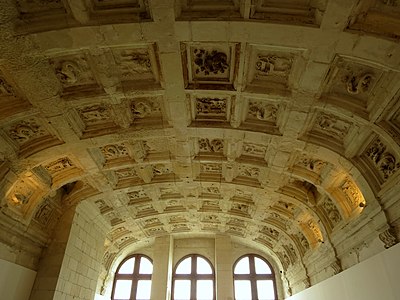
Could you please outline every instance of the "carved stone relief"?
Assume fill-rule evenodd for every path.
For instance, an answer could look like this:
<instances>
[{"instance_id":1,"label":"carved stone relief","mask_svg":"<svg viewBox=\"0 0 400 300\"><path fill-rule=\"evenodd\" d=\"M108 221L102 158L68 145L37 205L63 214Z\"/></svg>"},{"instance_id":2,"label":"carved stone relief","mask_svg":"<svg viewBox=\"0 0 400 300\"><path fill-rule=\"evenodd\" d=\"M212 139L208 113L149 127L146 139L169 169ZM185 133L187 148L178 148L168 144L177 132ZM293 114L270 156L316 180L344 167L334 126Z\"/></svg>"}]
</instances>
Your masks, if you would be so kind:
<instances>
[{"instance_id":1,"label":"carved stone relief","mask_svg":"<svg viewBox=\"0 0 400 300\"><path fill-rule=\"evenodd\" d=\"M278 240L280 238L280 234L279 231L276 230L267 226L264 226L260 232L266 235L275 240Z\"/></svg>"},{"instance_id":2,"label":"carved stone relief","mask_svg":"<svg viewBox=\"0 0 400 300\"><path fill-rule=\"evenodd\" d=\"M319 227L311 218L310 220L306 222L306 224L307 228L311 231L314 236L315 240L321 242L323 241L323 237Z\"/></svg>"},{"instance_id":3,"label":"carved stone relief","mask_svg":"<svg viewBox=\"0 0 400 300\"><path fill-rule=\"evenodd\" d=\"M47 131L41 126L38 123L35 119L28 119L30 120L22 121L18 122L17 124L13 125L8 129L8 133L10 137L20 145L24 144L28 142L44 136L49 135Z\"/></svg>"},{"instance_id":4,"label":"carved stone relief","mask_svg":"<svg viewBox=\"0 0 400 300\"><path fill-rule=\"evenodd\" d=\"M381 240L384 244L385 249L387 249L397 244L398 242L398 238L397 240L396 234L393 228L390 228L379 234L380 241Z\"/></svg>"},{"instance_id":5,"label":"carved stone relief","mask_svg":"<svg viewBox=\"0 0 400 300\"><path fill-rule=\"evenodd\" d=\"M328 164L322 160L310 158L308 156L304 155L302 155L298 160L296 164L297 165L301 166L311 171L318 173L320 173L323 167L324 167Z\"/></svg>"},{"instance_id":6,"label":"carved stone relief","mask_svg":"<svg viewBox=\"0 0 400 300\"><path fill-rule=\"evenodd\" d=\"M212 85L214 89L234 90L233 83L237 75L237 64L235 64L235 60L237 60L240 53L239 44L204 43L198 44L182 43L181 46L182 56L182 60L184 71L185 86L190 89L196 89Z\"/></svg>"},{"instance_id":7,"label":"carved stone relief","mask_svg":"<svg viewBox=\"0 0 400 300\"><path fill-rule=\"evenodd\" d=\"M207 152L218 153L222 153L224 148L224 141L221 139L214 139L202 138L198 140L198 143L200 152Z\"/></svg>"},{"instance_id":8,"label":"carved stone relief","mask_svg":"<svg viewBox=\"0 0 400 300\"><path fill-rule=\"evenodd\" d=\"M32 187L30 183L29 183L24 180L19 180L13 189L13 191L11 197L11 203L17 206L27 205L29 201L32 196L33 196L34 192L34 187Z\"/></svg>"},{"instance_id":9,"label":"carved stone relief","mask_svg":"<svg viewBox=\"0 0 400 300\"><path fill-rule=\"evenodd\" d=\"M201 173L221 173L222 171L222 166L221 164L211 163L207 163L205 164L201 164L200 167Z\"/></svg>"},{"instance_id":10,"label":"carved stone relief","mask_svg":"<svg viewBox=\"0 0 400 300\"><path fill-rule=\"evenodd\" d=\"M134 178L138 178L138 174L136 172L134 168L123 168L125 169L120 169L115 171L114 170L115 174L119 180L121 179Z\"/></svg>"},{"instance_id":11,"label":"carved stone relief","mask_svg":"<svg viewBox=\"0 0 400 300\"><path fill-rule=\"evenodd\" d=\"M100 149L103 155L107 162L111 160L129 156L128 150L125 144L121 143L123 144L111 144L101 147Z\"/></svg>"},{"instance_id":12,"label":"carved stone relief","mask_svg":"<svg viewBox=\"0 0 400 300\"><path fill-rule=\"evenodd\" d=\"M216 75L220 73L224 73L228 70L229 66L228 61L228 57L226 53L216 50L208 50L195 48L193 51L194 54L195 74L202 76L207 76L211 74L215 74Z\"/></svg>"},{"instance_id":13,"label":"carved stone relief","mask_svg":"<svg viewBox=\"0 0 400 300\"><path fill-rule=\"evenodd\" d=\"M257 71L257 76L263 76L282 77L287 79L290 73L293 61L290 57L280 57L276 55L258 55L255 67Z\"/></svg>"},{"instance_id":14,"label":"carved stone relief","mask_svg":"<svg viewBox=\"0 0 400 300\"><path fill-rule=\"evenodd\" d=\"M240 165L239 168L239 172L238 176L250 177L251 178L257 179L260 174L260 170L259 168L242 165Z\"/></svg>"},{"instance_id":15,"label":"carved stone relief","mask_svg":"<svg viewBox=\"0 0 400 300\"><path fill-rule=\"evenodd\" d=\"M97 104L93 105L87 106L80 108L77 109L77 110L82 120L86 125L90 125L102 123L106 122L112 119L111 116L111 112L110 108L105 105L101 104Z\"/></svg>"},{"instance_id":16,"label":"carved stone relief","mask_svg":"<svg viewBox=\"0 0 400 300\"><path fill-rule=\"evenodd\" d=\"M334 60L325 82L326 85L323 99L336 105L346 108L363 117L368 118L367 111L372 108L371 103L373 96L373 91L377 82L384 76L385 71L360 63L353 59L337 56Z\"/></svg>"},{"instance_id":17,"label":"carved stone relief","mask_svg":"<svg viewBox=\"0 0 400 300\"><path fill-rule=\"evenodd\" d=\"M50 174L54 175L60 172L64 171L68 169L74 168L75 166L71 160L67 157L64 157L59 159L44 166L44 167Z\"/></svg>"},{"instance_id":18,"label":"carved stone relief","mask_svg":"<svg viewBox=\"0 0 400 300\"><path fill-rule=\"evenodd\" d=\"M335 205L331 199L328 198L327 197L321 205L332 224L334 226L342 220L342 217L340 213Z\"/></svg>"},{"instance_id":19,"label":"carved stone relief","mask_svg":"<svg viewBox=\"0 0 400 300\"><path fill-rule=\"evenodd\" d=\"M51 203L49 199L45 199L39 206L36 211L33 217L33 219L43 226L45 226L49 225L51 219L55 209Z\"/></svg>"},{"instance_id":20,"label":"carved stone relief","mask_svg":"<svg viewBox=\"0 0 400 300\"><path fill-rule=\"evenodd\" d=\"M131 110L133 117L133 119L142 119L152 117L159 117L161 114L161 108L160 104L157 100L147 99L135 99L131 101Z\"/></svg>"},{"instance_id":21,"label":"carved stone relief","mask_svg":"<svg viewBox=\"0 0 400 300\"><path fill-rule=\"evenodd\" d=\"M96 205L99 209L101 214L103 214L103 215L108 213L114 210L113 209L111 206L107 205L105 201L101 199L100 200L96 200L95 203Z\"/></svg>"},{"instance_id":22,"label":"carved stone relief","mask_svg":"<svg viewBox=\"0 0 400 300\"><path fill-rule=\"evenodd\" d=\"M249 118L256 119L260 121L275 123L277 119L278 105L275 105L267 103L263 103L262 101L251 100L249 101L249 105L248 112Z\"/></svg>"},{"instance_id":23,"label":"carved stone relief","mask_svg":"<svg viewBox=\"0 0 400 300\"><path fill-rule=\"evenodd\" d=\"M121 71L122 80L130 80L143 77L144 74L152 73L152 69L150 57L148 51L143 49L122 49L118 51L118 50L113 51L116 62Z\"/></svg>"},{"instance_id":24,"label":"carved stone relief","mask_svg":"<svg viewBox=\"0 0 400 300\"><path fill-rule=\"evenodd\" d=\"M226 121L227 109L227 99L221 98L196 98L196 119L225 119Z\"/></svg>"},{"instance_id":25,"label":"carved stone relief","mask_svg":"<svg viewBox=\"0 0 400 300\"><path fill-rule=\"evenodd\" d=\"M314 126L314 130L337 139L342 140L348 134L351 124L348 122L336 117L337 116L321 113L316 117Z\"/></svg>"},{"instance_id":26,"label":"carved stone relief","mask_svg":"<svg viewBox=\"0 0 400 300\"><path fill-rule=\"evenodd\" d=\"M73 55L61 57L57 57L50 59L50 63L53 67L56 75L60 82L64 90L64 94L77 94L80 92L90 90L95 90L99 89L97 82L94 77L90 66L89 61L85 54L82 53Z\"/></svg>"},{"instance_id":27,"label":"carved stone relief","mask_svg":"<svg viewBox=\"0 0 400 300\"><path fill-rule=\"evenodd\" d=\"M267 148L266 146L250 143L243 143L242 154L242 155L258 157L259 158L265 158Z\"/></svg>"},{"instance_id":28,"label":"carved stone relief","mask_svg":"<svg viewBox=\"0 0 400 300\"><path fill-rule=\"evenodd\" d=\"M173 173L173 170L168 166L164 164L157 164L152 166L153 174L155 176L168 175Z\"/></svg>"},{"instance_id":29,"label":"carved stone relief","mask_svg":"<svg viewBox=\"0 0 400 300\"><path fill-rule=\"evenodd\" d=\"M362 195L357 186L348 178L346 178L346 179L341 186L341 189L344 194L350 205L350 207L356 208L357 207L362 203L364 203Z\"/></svg>"},{"instance_id":30,"label":"carved stone relief","mask_svg":"<svg viewBox=\"0 0 400 300\"><path fill-rule=\"evenodd\" d=\"M384 143L380 139L376 139L368 148L365 153L369 160L373 163L375 167L381 175L384 181L385 181L391 176L400 168L400 164L394 155L389 151Z\"/></svg>"}]
</instances>

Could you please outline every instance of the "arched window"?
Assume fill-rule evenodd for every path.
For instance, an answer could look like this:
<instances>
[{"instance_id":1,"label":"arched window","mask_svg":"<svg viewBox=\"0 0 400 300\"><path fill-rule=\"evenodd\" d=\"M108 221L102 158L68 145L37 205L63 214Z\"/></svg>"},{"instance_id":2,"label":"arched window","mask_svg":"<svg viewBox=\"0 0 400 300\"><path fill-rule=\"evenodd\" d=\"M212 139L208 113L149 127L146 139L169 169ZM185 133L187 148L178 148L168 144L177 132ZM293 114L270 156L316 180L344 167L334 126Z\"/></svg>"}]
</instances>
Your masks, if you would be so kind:
<instances>
[{"instance_id":1,"label":"arched window","mask_svg":"<svg viewBox=\"0 0 400 300\"><path fill-rule=\"evenodd\" d=\"M173 300L215 300L215 277L214 270L210 262L205 258L199 255L193 254L182 258L176 265L173 275Z\"/></svg>"},{"instance_id":2,"label":"arched window","mask_svg":"<svg viewBox=\"0 0 400 300\"><path fill-rule=\"evenodd\" d=\"M126 258L119 266L115 274L112 296L112 300L151 300L151 280L153 269L152 261L146 256L137 254Z\"/></svg>"},{"instance_id":3,"label":"arched window","mask_svg":"<svg viewBox=\"0 0 400 300\"><path fill-rule=\"evenodd\" d=\"M234 282L235 300L276 300L276 289L275 278L273 270L266 260L257 255L249 254L238 259L234 265Z\"/></svg>"}]
</instances>

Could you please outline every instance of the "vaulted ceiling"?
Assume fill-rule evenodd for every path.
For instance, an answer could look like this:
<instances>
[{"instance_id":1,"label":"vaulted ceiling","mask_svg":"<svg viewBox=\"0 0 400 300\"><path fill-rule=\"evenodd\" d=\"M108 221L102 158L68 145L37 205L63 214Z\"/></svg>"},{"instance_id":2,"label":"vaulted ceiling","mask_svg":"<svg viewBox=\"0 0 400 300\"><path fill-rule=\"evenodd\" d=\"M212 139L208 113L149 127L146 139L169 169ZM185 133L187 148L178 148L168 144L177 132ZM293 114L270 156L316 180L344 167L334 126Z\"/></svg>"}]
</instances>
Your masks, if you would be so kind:
<instances>
[{"instance_id":1,"label":"vaulted ceiling","mask_svg":"<svg viewBox=\"0 0 400 300\"><path fill-rule=\"evenodd\" d=\"M341 1L196 0L166 1L126 0L86 0L72 1L19 0L0 3L0 158L1 228L14 236L1 235L7 244L13 238L33 249L45 247L58 218L66 208L87 201L110 228L104 262L106 268L122 252L145 240L164 235L226 234L268 252L292 279L304 273L317 279L327 277L354 263L349 253L360 245L380 237L386 247L395 242L400 224L399 172L400 164L400 46L400 2L395 0Z\"/></svg>"}]
</instances>

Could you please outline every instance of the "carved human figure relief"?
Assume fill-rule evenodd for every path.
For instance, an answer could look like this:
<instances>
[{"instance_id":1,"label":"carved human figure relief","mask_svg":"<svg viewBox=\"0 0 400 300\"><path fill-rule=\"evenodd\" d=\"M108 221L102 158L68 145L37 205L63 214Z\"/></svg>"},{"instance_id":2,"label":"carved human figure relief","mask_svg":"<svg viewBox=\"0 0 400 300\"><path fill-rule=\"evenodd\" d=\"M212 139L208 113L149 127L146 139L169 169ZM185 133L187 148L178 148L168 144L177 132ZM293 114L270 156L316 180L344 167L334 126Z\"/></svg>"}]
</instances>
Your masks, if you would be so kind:
<instances>
[{"instance_id":1,"label":"carved human figure relief","mask_svg":"<svg viewBox=\"0 0 400 300\"><path fill-rule=\"evenodd\" d=\"M256 69L260 75L269 76L287 77L290 72L292 64L292 59L285 57L281 57L274 55L259 55L256 62Z\"/></svg>"},{"instance_id":2,"label":"carved human figure relief","mask_svg":"<svg viewBox=\"0 0 400 300\"><path fill-rule=\"evenodd\" d=\"M223 52L215 50L210 51L203 49L199 49L195 48L194 51L194 64L196 65L195 74L200 74L201 73L205 75L215 74L216 75L220 73L224 74L229 67L228 61L228 55Z\"/></svg>"}]
</instances>

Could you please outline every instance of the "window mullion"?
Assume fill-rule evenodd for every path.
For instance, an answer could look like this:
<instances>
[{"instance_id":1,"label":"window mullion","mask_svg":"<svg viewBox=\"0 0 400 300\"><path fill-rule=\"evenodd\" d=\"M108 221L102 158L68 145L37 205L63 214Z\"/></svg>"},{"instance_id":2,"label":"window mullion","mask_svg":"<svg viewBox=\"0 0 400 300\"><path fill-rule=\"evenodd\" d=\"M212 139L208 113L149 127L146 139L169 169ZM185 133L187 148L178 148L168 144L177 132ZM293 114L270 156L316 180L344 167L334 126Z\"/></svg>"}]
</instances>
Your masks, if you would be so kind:
<instances>
[{"instance_id":1,"label":"window mullion","mask_svg":"<svg viewBox=\"0 0 400 300\"><path fill-rule=\"evenodd\" d=\"M255 268L254 256L252 254L250 257L249 255L249 260L250 276L250 280L252 296L252 300L258 300L258 296L257 285L256 281L257 281L256 273Z\"/></svg>"},{"instance_id":2,"label":"window mullion","mask_svg":"<svg viewBox=\"0 0 400 300\"><path fill-rule=\"evenodd\" d=\"M191 261L191 300L196 300L197 282L196 283L197 279L197 258L196 256L192 256Z\"/></svg>"}]
</instances>

